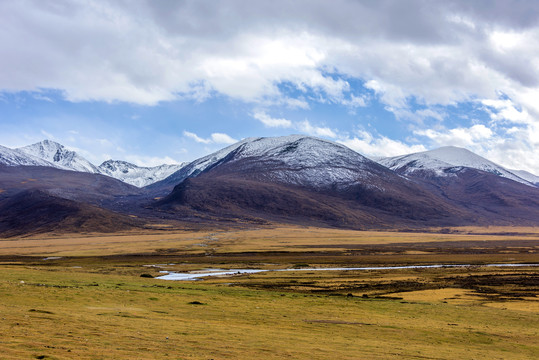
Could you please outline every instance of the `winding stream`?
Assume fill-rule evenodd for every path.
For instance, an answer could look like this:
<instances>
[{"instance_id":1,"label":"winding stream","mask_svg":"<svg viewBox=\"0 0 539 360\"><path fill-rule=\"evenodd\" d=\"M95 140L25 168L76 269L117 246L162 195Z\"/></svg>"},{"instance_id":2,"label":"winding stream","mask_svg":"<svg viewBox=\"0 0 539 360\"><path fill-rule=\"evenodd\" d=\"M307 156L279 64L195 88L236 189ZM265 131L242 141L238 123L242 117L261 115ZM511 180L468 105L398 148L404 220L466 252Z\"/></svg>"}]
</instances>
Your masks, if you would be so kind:
<instances>
[{"instance_id":1,"label":"winding stream","mask_svg":"<svg viewBox=\"0 0 539 360\"><path fill-rule=\"evenodd\" d=\"M166 273L166 274L155 279L180 281L197 280L201 280L206 277L225 276L230 276L242 274L250 274L264 272L304 271L362 271L385 270L410 269L450 268L471 267L534 267L539 266L539 264L486 264L482 265L462 264L446 265L437 264L433 265L422 265L400 266L366 267L346 267L324 268L301 268L279 269L268 270L264 269L210 269L193 272L183 273L177 272L161 271L161 273Z\"/></svg>"}]
</instances>

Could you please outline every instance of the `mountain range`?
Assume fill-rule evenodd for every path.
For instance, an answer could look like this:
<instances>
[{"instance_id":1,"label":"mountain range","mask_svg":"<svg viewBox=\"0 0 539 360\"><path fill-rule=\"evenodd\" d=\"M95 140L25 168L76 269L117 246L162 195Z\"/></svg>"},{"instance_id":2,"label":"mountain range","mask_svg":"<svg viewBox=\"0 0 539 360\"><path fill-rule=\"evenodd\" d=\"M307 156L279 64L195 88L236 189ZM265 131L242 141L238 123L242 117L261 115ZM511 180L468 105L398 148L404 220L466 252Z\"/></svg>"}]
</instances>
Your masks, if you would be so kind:
<instances>
[{"instance_id":1,"label":"mountain range","mask_svg":"<svg viewBox=\"0 0 539 360\"><path fill-rule=\"evenodd\" d=\"M100 165L96 166L74 151L71 151L55 141L45 140L38 143L15 149L9 149L0 145L0 164L11 166L42 166L87 173L106 175L120 180L126 183L139 187L143 187L167 177L187 164L165 164L154 167L141 167L125 161L115 160L107 160Z\"/></svg>"},{"instance_id":2,"label":"mountain range","mask_svg":"<svg viewBox=\"0 0 539 360\"><path fill-rule=\"evenodd\" d=\"M539 225L539 177L529 173L509 170L463 148L445 147L420 153L380 159L376 162L340 144L308 136L292 135L272 138L248 138L214 153L189 163L151 167L140 167L124 161L109 160L96 167L78 153L50 140L16 149L0 147L0 235L11 236L44 232L110 232L145 226L150 222L218 226L244 224L286 223L358 229L377 228L403 229L463 225Z\"/></svg>"}]
</instances>

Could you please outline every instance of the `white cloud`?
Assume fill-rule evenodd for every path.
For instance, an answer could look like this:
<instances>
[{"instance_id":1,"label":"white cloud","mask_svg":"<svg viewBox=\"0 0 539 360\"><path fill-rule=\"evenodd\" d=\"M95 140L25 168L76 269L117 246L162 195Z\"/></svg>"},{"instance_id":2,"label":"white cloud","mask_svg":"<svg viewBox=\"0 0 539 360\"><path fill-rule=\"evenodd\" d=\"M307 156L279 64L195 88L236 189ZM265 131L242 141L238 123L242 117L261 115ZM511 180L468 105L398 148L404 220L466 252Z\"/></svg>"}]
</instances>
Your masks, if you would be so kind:
<instances>
[{"instance_id":1,"label":"white cloud","mask_svg":"<svg viewBox=\"0 0 539 360\"><path fill-rule=\"evenodd\" d=\"M305 109L305 110L310 108L308 102L301 98L297 99L298 98L290 98L286 97L284 98L283 99L283 103L288 107L292 109Z\"/></svg>"},{"instance_id":2,"label":"white cloud","mask_svg":"<svg viewBox=\"0 0 539 360\"><path fill-rule=\"evenodd\" d=\"M266 114L265 112L261 111L256 111L253 115L253 117L261 122L267 127L289 128L293 127L292 126L292 121L282 118L273 118Z\"/></svg>"},{"instance_id":3,"label":"white cloud","mask_svg":"<svg viewBox=\"0 0 539 360\"><path fill-rule=\"evenodd\" d=\"M167 156L163 157L142 156L134 155L126 155L126 161L130 162L138 166L147 167L151 167L158 166L164 164L178 164L177 161ZM106 157L109 158L111 157Z\"/></svg>"},{"instance_id":4,"label":"white cloud","mask_svg":"<svg viewBox=\"0 0 539 360\"><path fill-rule=\"evenodd\" d=\"M432 109L421 109L421 110L414 111L412 116L414 116L422 120L426 119L427 118L432 118L438 120L439 122L443 122L446 117L446 114L442 112L436 111Z\"/></svg>"},{"instance_id":5,"label":"white cloud","mask_svg":"<svg viewBox=\"0 0 539 360\"><path fill-rule=\"evenodd\" d=\"M41 134L46 138L44 139L51 140L55 140L55 136L49 132L45 131L46 130L41 130Z\"/></svg>"},{"instance_id":6,"label":"white cloud","mask_svg":"<svg viewBox=\"0 0 539 360\"><path fill-rule=\"evenodd\" d=\"M331 129L327 127L321 127L312 125L307 119L303 121L296 124L296 128L300 131L305 133L309 135L323 137L336 138L337 134Z\"/></svg>"},{"instance_id":7,"label":"white cloud","mask_svg":"<svg viewBox=\"0 0 539 360\"><path fill-rule=\"evenodd\" d=\"M200 137L196 134L188 131L183 131L183 135L194 140L199 143L203 143L207 144L211 142L211 138L209 139L204 139Z\"/></svg>"},{"instance_id":8,"label":"white cloud","mask_svg":"<svg viewBox=\"0 0 539 360\"><path fill-rule=\"evenodd\" d=\"M311 124L311 122L307 120L296 122L283 118L274 118L269 115L263 111L256 111L253 115L253 117L263 123L267 127L277 128L294 129L298 131L309 135L314 136L329 138L337 138L338 136L335 131L328 127L318 126Z\"/></svg>"},{"instance_id":9,"label":"white cloud","mask_svg":"<svg viewBox=\"0 0 539 360\"><path fill-rule=\"evenodd\" d=\"M359 107L363 107L367 106L367 102L365 97L363 96L356 96L353 94L351 94L350 99L345 99L341 101L341 104L354 108Z\"/></svg>"},{"instance_id":10,"label":"white cloud","mask_svg":"<svg viewBox=\"0 0 539 360\"><path fill-rule=\"evenodd\" d=\"M445 146L450 145L464 147L470 147L481 141L484 141L492 137L493 133L492 130L481 124L477 124L467 128L462 127L458 128L455 128L443 131L438 131L431 129L414 131L414 134L429 138L436 146Z\"/></svg>"},{"instance_id":11,"label":"white cloud","mask_svg":"<svg viewBox=\"0 0 539 360\"><path fill-rule=\"evenodd\" d=\"M401 88L397 86L392 85L388 83L384 83L380 80L370 80L365 83L365 87L375 92L375 94L379 95L382 101L391 109L397 109L408 108L407 104L406 99L409 95Z\"/></svg>"},{"instance_id":12,"label":"white cloud","mask_svg":"<svg viewBox=\"0 0 539 360\"><path fill-rule=\"evenodd\" d=\"M235 139L226 134L222 133L212 133L209 138L202 138L197 135L197 134L187 131L183 131L183 135L194 140L199 143L208 144L232 144L239 141Z\"/></svg>"},{"instance_id":13,"label":"white cloud","mask_svg":"<svg viewBox=\"0 0 539 360\"><path fill-rule=\"evenodd\" d=\"M533 121L526 110L518 110L514 102L509 99L486 99L481 101L482 104L486 106L492 120L497 121L505 121L515 123L529 123Z\"/></svg>"},{"instance_id":14,"label":"white cloud","mask_svg":"<svg viewBox=\"0 0 539 360\"><path fill-rule=\"evenodd\" d=\"M322 94L321 98L339 102L350 89L347 77L360 78L381 96L382 101L394 108L406 107L406 99L413 95L428 104L448 104L476 97L490 99L500 90L512 95L539 86L539 27L536 22L523 20L537 18L539 6L509 1L496 2L491 8L504 9L497 12L466 2L450 1L414 2L405 8L392 1L362 2L336 1L274 1L269 4L239 1L208 5L201 2L164 3L149 1L130 3L113 1L87 2L58 2L53 5L39 1L26 0L0 3L0 17L4 30L0 36L0 44L9 51L0 60L1 69L11 69L0 73L2 88L9 91L30 90L45 88L61 89L71 101L99 100L108 101L118 100L150 105L187 96L202 102L214 91L245 101L264 101L270 98L284 98L276 84L287 82L300 91L309 89ZM306 106L301 100L297 105Z\"/></svg>"},{"instance_id":15,"label":"white cloud","mask_svg":"<svg viewBox=\"0 0 539 360\"><path fill-rule=\"evenodd\" d=\"M226 134L222 133L212 133L211 135L211 139L213 143L220 144L232 144L237 142L238 140L235 139Z\"/></svg>"},{"instance_id":16,"label":"white cloud","mask_svg":"<svg viewBox=\"0 0 539 360\"><path fill-rule=\"evenodd\" d=\"M354 150L363 155L374 158L379 157L385 157L394 156L417 152L425 151L427 149L422 145L408 145L402 142L388 138L384 136L374 137L371 133L364 131L360 131L356 137L343 139L336 141Z\"/></svg>"}]
</instances>

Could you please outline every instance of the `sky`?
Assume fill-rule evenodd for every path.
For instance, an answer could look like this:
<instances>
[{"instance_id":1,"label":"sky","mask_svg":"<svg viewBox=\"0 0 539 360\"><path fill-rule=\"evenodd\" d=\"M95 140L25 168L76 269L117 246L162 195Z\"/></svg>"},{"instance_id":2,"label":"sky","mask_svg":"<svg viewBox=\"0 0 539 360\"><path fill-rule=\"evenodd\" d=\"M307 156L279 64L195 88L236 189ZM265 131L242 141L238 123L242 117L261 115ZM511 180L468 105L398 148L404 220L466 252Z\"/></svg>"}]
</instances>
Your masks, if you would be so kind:
<instances>
[{"instance_id":1,"label":"sky","mask_svg":"<svg viewBox=\"0 0 539 360\"><path fill-rule=\"evenodd\" d=\"M451 145L463 147L511 169L523 169L539 175L539 1L515 0L436 1L394 0L358 1L348 0L244 1L195 0L129 0L93 1L73 0L0 0L0 145L15 148L50 138L76 151L97 165L108 159L122 159L145 167L193 160L247 137L305 134L339 142L368 157L393 156Z\"/></svg>"}]
</instances>

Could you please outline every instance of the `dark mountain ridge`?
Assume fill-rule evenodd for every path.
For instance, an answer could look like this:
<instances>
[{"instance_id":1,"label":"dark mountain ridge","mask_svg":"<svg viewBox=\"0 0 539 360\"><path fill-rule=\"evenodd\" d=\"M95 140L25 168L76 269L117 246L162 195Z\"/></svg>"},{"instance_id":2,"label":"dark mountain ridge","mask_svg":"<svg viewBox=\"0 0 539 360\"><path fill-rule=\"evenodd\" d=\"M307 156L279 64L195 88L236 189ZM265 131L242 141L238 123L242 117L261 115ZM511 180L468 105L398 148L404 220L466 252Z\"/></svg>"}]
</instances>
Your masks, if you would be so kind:
<instances>
[{"instance_id":1,"label":"dark mountain ridge","mask_svg":"<svg viewBox=\"0 0 539 360\"><path fill-rule=\"evenodd\" d=\"M254 214L263 218L280 219L288 222L300 219L312 225L339 226L358 228L387 227L457 225L479 217L475 212L463 209L427 191L418 183L411 181L341 145L309 137L296 136L279 138L255 139L244 143L222 156L213 156L215 162L176 186L170 195L156 203L156 208L168 211L176 211L180 217L193 211L210 213L216 216L233 216L246 219Z\"/></svg>"},{"instance_id":2,"label":"dark mountain ridge","mask_svg":"<svg viewBox=\"0 0 539 360\"><path fill-rule=\"evenodd\" d=\"M480 225L539 225L539 187L472 153L456 148L443 148L436 151L393 158L385 162L391 169L369 159L342 145L308 136L294 135L274 138L249 138L190 163L163 180L140 189L113 178L99 174L64 170L47 166L16 166L20 154L8 149L4 151L7 160L12 162L10 166L0 165L0 201L3 205L3 233L10 234L10 228L4 224L12 224L15 231L23 231L25 224L15 222L16 217L41 224L49 218L55 225L44 225L37 230L33 224L27 223L28 231L58 231L62 226L71 231L76 231L76 223L104 231L112 230L114 226L102 228L95 222L87 221L91 215L109 225L103 214L118 221L118 230L139 225L130 215L149 221L194 223L211 226L221 223L265 223L272 222L359 229L374 228L423 228L437 226ZM40 212L33 208L32 201L40 204ZM28 164L40 164L35 158L29 158ZM25 216L23 209L33 209L31 215ZM12 199L19 199L22 207L17 207Z\"/></svg>"},{"instance_id":3,"label":"dark mountain ridge","mask_svg":"<svg viewBox=\"0 0 539 360\"><path fill-rule=\"evenodd\" d=\"M94 206L58 197L36 189L31 189L19 192L13 196L0 200L0 234L5 237L47 233L71 233L90 232L109 233L143 227L144 222Z\"/></svg>"}]
</instances>

